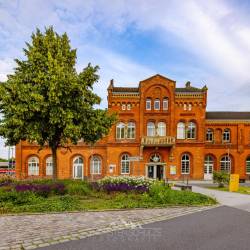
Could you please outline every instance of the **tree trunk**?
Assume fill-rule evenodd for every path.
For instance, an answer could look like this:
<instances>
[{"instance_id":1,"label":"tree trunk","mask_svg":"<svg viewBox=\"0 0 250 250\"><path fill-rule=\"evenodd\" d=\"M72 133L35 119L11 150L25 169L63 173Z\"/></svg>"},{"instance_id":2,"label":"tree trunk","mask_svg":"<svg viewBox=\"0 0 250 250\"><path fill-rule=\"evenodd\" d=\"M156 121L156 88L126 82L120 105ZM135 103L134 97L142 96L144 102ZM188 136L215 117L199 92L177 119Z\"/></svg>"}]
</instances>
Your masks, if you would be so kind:
<instances>
[{"instance_id":1,"label":"tree trunk","mask_svg":"<svg viewBox=\"0 0 250 250\"><path fill-rule=\"evenodd\" d=\"M56 180L57 178L57 147L53 147L51 148L52 150L53 167L53 177L52 175L53 180Z\"/></svg>"}]
</instances>

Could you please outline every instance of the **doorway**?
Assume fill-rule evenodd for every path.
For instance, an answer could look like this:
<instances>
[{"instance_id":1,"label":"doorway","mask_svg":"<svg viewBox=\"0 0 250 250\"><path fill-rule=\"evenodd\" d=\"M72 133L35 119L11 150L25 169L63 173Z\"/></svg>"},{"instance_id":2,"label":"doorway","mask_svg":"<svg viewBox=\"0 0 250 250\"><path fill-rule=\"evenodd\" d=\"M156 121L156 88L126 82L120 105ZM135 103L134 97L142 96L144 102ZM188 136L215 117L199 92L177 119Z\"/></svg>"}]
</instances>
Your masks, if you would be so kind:
<instances>
[{"instance_id":1,"label":"doorway","mask_svg":"<svg viewBox=\"0 0 250 250\"><path fill-rule=\"evenodd\" d=\"M147 168L147 174L148 172L147 176L148 178L152 178L160 180L162 180L164 176L164 166L162 165L148 165Z\"/></svg>"}]
</instances>

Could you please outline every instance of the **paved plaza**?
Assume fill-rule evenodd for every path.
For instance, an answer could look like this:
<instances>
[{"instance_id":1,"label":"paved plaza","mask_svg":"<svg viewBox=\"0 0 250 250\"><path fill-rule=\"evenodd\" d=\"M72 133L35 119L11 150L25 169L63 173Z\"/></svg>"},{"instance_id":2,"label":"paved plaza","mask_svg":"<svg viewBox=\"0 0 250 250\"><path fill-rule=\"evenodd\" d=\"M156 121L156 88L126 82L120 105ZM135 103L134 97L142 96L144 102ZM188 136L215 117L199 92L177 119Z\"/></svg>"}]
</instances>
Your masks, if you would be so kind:
<instances>
[{"instance_id":1,"label":"paved plaza","mask_svg":"<svg viewBox=\"0 0 250 250\"><path fill-rule=\"evenodd\" d=\"M138 209L119 211L91 212L61 213L47 214L28 215L0 216L0 233L1 237L0 246L0 250L7 249L33 249L73 240L77 240L96 235L119 230L124 229L134 228L144 224L165 220L192 213L203 211L213 207L177 207L157 209Z\"/></svg>"}]
</instances>

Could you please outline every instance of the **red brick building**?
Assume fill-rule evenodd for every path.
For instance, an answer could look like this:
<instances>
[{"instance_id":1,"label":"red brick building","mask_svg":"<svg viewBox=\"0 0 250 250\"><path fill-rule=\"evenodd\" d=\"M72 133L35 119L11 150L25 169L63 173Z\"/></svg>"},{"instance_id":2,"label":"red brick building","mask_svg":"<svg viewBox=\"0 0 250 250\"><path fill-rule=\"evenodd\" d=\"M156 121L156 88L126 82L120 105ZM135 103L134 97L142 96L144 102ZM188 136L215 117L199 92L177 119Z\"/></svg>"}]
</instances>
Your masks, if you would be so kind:
<instances>
[{"instance_id":1,"label":"red brick building","mask_svg":"<svg viewBox=\"0 0 250 250\"><path fill-rule=\"evenodd\" d=\"M115 87L112 79L108 88L108 110L118 112L118 121L112 128L109 135L91 147L86 145L82 142L71 146L71 152L64 149L58 149L58 178L98 178L108 175L142 175L154 178L180 179L187 176L191 179L211 179L213 171L221 170L240 174L240 179L248 179L250 175L250 112L206 112L207 98L207 88L194 88L188 81L184 88L176 88L175 81L160 75L156 75L140 82L138 86L133 88L121 87ZM26 142L21 142L16 147L16 173L18 178L50 177L52 173L52 164L51 151L46 149L39 151L37 146Z\"/></svg>"}]
</instances>

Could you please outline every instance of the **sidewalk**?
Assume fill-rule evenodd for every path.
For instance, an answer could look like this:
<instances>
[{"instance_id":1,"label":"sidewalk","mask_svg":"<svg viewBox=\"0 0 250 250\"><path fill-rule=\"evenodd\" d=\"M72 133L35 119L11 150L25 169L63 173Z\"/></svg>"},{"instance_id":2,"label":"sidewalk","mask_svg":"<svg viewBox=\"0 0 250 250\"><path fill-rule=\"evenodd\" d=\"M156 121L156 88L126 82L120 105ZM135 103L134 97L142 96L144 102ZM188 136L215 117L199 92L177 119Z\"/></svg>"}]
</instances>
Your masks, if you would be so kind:
<instances>
[{"instance_id":1,"label":"sidewalk","mask_svg":"<svg viewBox=\"0 0 250 250\"><path fill-rule=\"evenodd\" d=\"M192 189L193 191L194 192L201 193L212 197L216 199L220 204L228 206L233 207L244 210L250 212L250 195L247 195L238 193L222 191L215 190L211 189L203 188L199 186L194 185Z\"/></svg>"}]
</instances>

